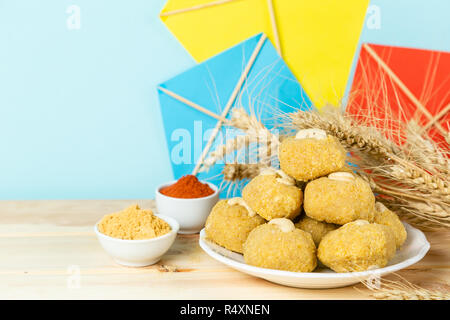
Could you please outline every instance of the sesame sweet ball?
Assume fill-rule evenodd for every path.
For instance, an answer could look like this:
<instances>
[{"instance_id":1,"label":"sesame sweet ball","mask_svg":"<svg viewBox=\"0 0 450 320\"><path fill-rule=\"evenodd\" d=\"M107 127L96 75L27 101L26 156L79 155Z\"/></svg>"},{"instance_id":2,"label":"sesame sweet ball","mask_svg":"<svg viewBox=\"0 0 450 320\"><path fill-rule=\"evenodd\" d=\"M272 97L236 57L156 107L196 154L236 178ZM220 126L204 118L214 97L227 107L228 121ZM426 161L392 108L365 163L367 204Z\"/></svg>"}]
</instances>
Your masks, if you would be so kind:
<instances>
[{"instance_id":1,"label":"sesame sweet ball","mask_svg":"<svg viewBox=\"0 0 450 320\"><path fill-rule=\"evenodd\" d=\"M328 174L339 170L345 166L346 154L345 150L336 138L332 136L324 134L324 136L311 138L309 137L303 138L301 130L296 137L290 137L281 142L279 149L279 160L281 169L289 175L300 181L308 181ZM299 135L301 138L297 138Z\"/></svg>"},{"instance_id":2,"label":"sesame sweet ball","mask_svg":"<svg viewBox=\"0 0 450 320\"><path fill-rule=\"evenodd\" d=\"M404 226L397 215L393 212L387 208L381 203L377 202L375 206L376 210L374 220L375 223L388 226L393 232L395 237L396 243L397 248L400 248L406 240L407 236L406 230Z\"/></svg>"},{"instance_id":3,"label":"sesame sweet ball","mask_svg":"<svg viewBox=\"0 0 450 320\"><path fill-rule=\"evenodd\" d=\"M296 223L295 222L295 227L300 229L311 234L313 240L316 246L317 247L322 239L327 233L336 229L340 226L337 225L319 221L315 220L305 215Z\"/></svg>"},{"instance_id":4,"label":"sesame sweet ball","mask_svg":"<svg viewBox=\"0 0 450 320\"><path fill-rule=\"evenodd\" d=\"M227 249L235 252L242 253L242 247L250 231L262 224L266 221L258 215L251 216L246 208L237 204L230 205L228 200L220 200L213 208L206 221L205 228L206 238Z\"/></svg>"},{"instance_id":5,"label":"sesame sweet ball","mask_svg":"<svg viewBox=\"0 0 450 320\"><path fill-rule=\"evenodd\" d=\"M358 219L368 220L372 223L375 209L375 198L369 185L362 179L347 172L338 172L330 174L328 177L323 177L312 181L307 184L305 189L304 208L306 215L316 220L342 225Z\"/></svg>"},{"instance_id":6,"label":"sesame sweet ball","mask_svg":"<svg viewBox=\"0 0 450 320\"><path fill-rule=\"evenodd\" d=\"M272 220L268 223L257 227L250 233L244 245L244 259L247 264L259 267L273 269L297 272L310 272L314 270L317 264L315 245L310 234L294 227L293 222L287 219L282 218Z\"/></svg>"},{"instance_id":7,"label":"sesame sweet ball","mask_svg":"<svg viewBox=\"0 0 450 320\"><path fill-rule=\"evenodd\" d=\"M394 257L396 249L395 237L391 229L387 226L373 223L372 224L365 220L358 220L347 224L325 235L320 244L318 250L318 257L321 262L336 272L357 272L385 267L390 259Z\"/></svg>"},{"instance_id":8,"label":"sesame sweet ball","mask_svg":"<svg viewBox=\"0 0 450 320\"><path fill-rule=\"evenodd\" d=\"M276 174L271 174L267 175L260 175L251 180L244 188L242 192L242 197L249 207L266 220L270 220L276 218L284 218L293 219L300 214L301 207L303 200L303 192L294 185L288 185L279 181Z\"/></svg>"}]
</instances>

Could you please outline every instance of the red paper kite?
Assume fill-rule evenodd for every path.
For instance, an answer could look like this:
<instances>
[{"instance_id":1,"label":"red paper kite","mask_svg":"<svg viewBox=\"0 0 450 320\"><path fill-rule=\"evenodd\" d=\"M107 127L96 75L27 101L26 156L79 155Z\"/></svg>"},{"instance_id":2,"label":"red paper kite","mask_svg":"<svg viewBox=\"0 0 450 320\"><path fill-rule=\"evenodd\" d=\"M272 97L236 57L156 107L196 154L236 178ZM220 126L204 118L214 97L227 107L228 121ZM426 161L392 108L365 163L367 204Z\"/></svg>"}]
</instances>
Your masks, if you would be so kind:
<instances>
[{"instance_id":1,"label":"red paper kite","mask_svg":"<svg viewBox=\"0 0 450 320\"><path fill-rule=\"evenodd\" d=\"M360 117L370 116L373 125L390 129L395 129L395 122L389 119L395 119L404 122L414 119L422 126L423 132L427 132L436 142L445 142L444 136L448 137L450 117L450 52L445 52L368 44L363 44L356 69L347 107L347 112Z\"/></svg>"}]
</instances>

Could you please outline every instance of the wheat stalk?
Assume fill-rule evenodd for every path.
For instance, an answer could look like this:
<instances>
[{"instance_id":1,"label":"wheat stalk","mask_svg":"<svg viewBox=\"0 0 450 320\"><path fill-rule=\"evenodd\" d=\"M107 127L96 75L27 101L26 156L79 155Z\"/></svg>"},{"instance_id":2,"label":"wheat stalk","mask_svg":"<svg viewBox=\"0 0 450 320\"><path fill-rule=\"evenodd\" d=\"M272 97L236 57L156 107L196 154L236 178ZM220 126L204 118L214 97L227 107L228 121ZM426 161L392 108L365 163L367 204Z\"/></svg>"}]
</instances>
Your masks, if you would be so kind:
<instances>
[{"instance_id":1,"label":"wheat stalk","mask_svg":"<svg viewBox=\"0 0 450 320\"><path fill-rule=\"evenodd\" d=\"M351 154L349 161L357 166L353 169L370 184L373 191L379 194L380 201L392 208L404 218L421 228L450 227L450 191L449 170L450 166L448 150L441 148L420 133L420 127L412 121L407 124L398 123L394 126L399 132L395 133L392 129L381 129L372 125L374 119L362 120L348 115L344 115L335 108L325 108L323 113L311 111L299 111L285 115L281 125L286 131L313 128L319 128L336 137ZM257 153L259 166L270 166L276 158L280 139L273 134L253 115L247 114L244 109L236 108L232 112L230 125L243 131L245 135L237 137L216 148L205 162L203 170L207 169L231 152L237 151L253 142L264 142L252 151ZM225 180L231 182L252 178L258 166L242 165L226 165L224 170Z\"/></svg>"},{"instance_id":2,"label":"wheat stalk","mask_svg":"<svg viewBox=\"0 0 450 320\"><path fill-rule=\"evenodd\" d=\"M440 175L448 180L450 172L450 161L448 148L442 148L428 139L426 139L421 135L422 127L415 121L409 121L406 127L408 148L412 150L411 153L417 157L417 161L421 162L428 171L433 172Z\"/></svg>"},{"instance_id":3,"label":"wheat stalk","mask_svg":"<svg viewBox=\"0 0 450 320\"><path fill-rule=\"evenodd\" d=\"M399 201L398 199L392 200L378 199L393 211L399 213L403 219L414 225L419 227L423 230L431 231L443 227L450 228L450 215L449 217L450 208L440 205L428 202L410 200L404 201Z\"/></svg>"},{"instance_id":4,"label":"wheat stalk","mask_svg":"<svg viewBox=\"0 0 450 320\"><path fill-rule=\"evenodd\" d=\"M395 275L400 278L400 281L388 280L386 279L380 280L380 283L376 284L371 281L365 280L361 282L371 291L370 295L376 299L389 300L450 300L450 293L442 291L425 289L408 281L404 278L397 274Z\"/></svg>"},{"instance_id":5,"label":"wheat stalk","mask_svg":"<svg viewBox=\"0 0 450 320\"><path fill-rule=\"evenodd\" d=\"M228 125L244 131L244 135L239 135L232 139L228 140L223 144L215 148L203 162L200 171L208 171L214 164L223 159L228 155L234 152L247 148L249 152L249 157L258 157L258 161L268 164L275 160L274 159L279 143L278 137L265 127L254 115L249 115L243 108L234 108L231 113L231 119ZM248 148L252 142L258 144L258 146L256 150ZM251 151L257 154L250 154Z\"/></svg>"},{"instance_id":6,"label":"wheat stalk","mask_svg":"<svg viewBox=\"0 0 450 320\"><path fill-rule=\"evenodd\" d=\"M385 138L377 131L369 127L356 126L350 118L343 115L339 112L330 108L324 108L323 114L313 111L300 111L286 115L290 118L286 126L296 130L312 128L319 128L338 138L345 147L350 150L367 151L373 156L379 156L387 159L391 154L397 154L397 147L390 141Z\"/></svg>"},{"instance_id":7,"label":"wheat stalk","mask_svg":"<svg viewBox=\"0 0 450 320\"><path fill-rule=\"evenodd\" d=\"M423 189L424 192L434 192L446 196L450 196L449 182L438 177L427 173L421 170L416 170L398 165L392 165L385 173L385 175L389 175L397 179L401 180L403 184L408 184L417 188L418 189Z\"/></svg>"},{"instance_id":8,"label":"wheat stalk","mask_svg":"<svg viewBox=\"0 0 450 320\"><path fill-rule=\"evenodd\" d=\"M223 176L223 180L220 186L220 189L228 189L227 196L228 198L232 195L249 180L255 177L268 167L266 164L260 163L250 164L230 163L226 163L224 167L222 172Z\"/></svg>"},{"instance_id":9,"label":"wheat stalk","mask_svg":"<svg viewBox=\"0 0 450 320\"><path fill-rule=\"evenodd\" d=\"M232 117L229 125L241 130L254 141L258 142L260 145L257 151L258 151L259 161L267 162L271 160L272 156L277 152L279 144L279 138L263 125L262 122L257 119L255 115L250 115L242 108L236 108L232 110Z\"/></svg>"},{"instance_id":10,"label":"wheat stalk","mask_svg":"<svg viewBox=\"0 0 450 320\"><path fill-rule=\"evenodd\" d=\"M228 163L227 165L226 163L222 172L224 180L231 181L239 181L247 179L251 179L259 175L261 171L268 167L263 164L244 164Z\"/></svg>"},{"instance_id":11,"label":"wheat stalk","mask_svg":"<svg viewBox=\"0 0 450 320\"><path fill-rule=\"evenodd\" d=\"M448 152L440 148L429 139L419 134L418 128L413 121L403 128L406 133L404 137L397 133L395 137L402 142L398 146L394 143L394 133L383 132L378 128L357 121L354 117L343 115L335 109L326 109L324 113L298 111L284 116L284 126L295 130L311 128L319 128L336 137L351 153L349 161L356 165L355 169L371 186L373 191L384 197L379 200L393 207L393 203L397 204L397 212L410 221L415 221L418 227L425 226L450 227L450 185L448 172L449 162ZM386 135L392 138L387 140ZM401 124L396 124L399 129ZM415 219L411 219L414 215Z\"/></svg>"},{"instance_id":12,"label":"wheat stalk","mask_svg":"<svg viewBox=\"0 0 450 320\"><path fill-rule=\"evenodd\" d=\"M208 171L211 167L219 161L223 159L228 155L247 146L250 142L251 137L245 136L237 136L231 140L227 140L225 144L220 145L209 154L208 158L203 161L201 169L198 171L201 172Z\"/></svg>"}]
</instances>

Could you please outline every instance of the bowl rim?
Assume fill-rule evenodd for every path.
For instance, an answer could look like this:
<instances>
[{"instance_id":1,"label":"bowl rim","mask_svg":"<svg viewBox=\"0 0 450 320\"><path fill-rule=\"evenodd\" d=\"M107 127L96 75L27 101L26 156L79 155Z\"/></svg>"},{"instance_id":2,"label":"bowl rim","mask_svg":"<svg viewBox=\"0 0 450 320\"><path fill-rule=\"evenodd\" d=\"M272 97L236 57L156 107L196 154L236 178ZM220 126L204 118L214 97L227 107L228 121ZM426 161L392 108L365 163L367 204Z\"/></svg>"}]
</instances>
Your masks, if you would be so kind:
<instances>
[{"instance_id":1,"label":"bowl rim","mask_svg":"<svg viewBox=\"0 0 450 320\"><path fill-rule=\"evenodd\" d=\"M166 187L173 184L177 182L179 180L172 180L161 184L157 186L155 190L155 194L163 198L169 199L173 201L185 202L188 201L201 201L210 199L218 195L219 193L219 188L215 185L209 182L202 180L198 180L202 183L205 183L209 185L214 191L214 193L210 195L204 197L196 198L181 198L171 197L163 194L159 191L164 187Z\"/></svg>"},{"instance_id":2,"label":"bowl rim","mask_svg":"<svg viewBox=\"0 0 450 320\"><path fill-rule=\"evenodd\" d=\"M179 230L180 226L178 222L173 218L165 215L159 214L153 214L168 223L171 227L171 231L165 234L158 237L147 239L140 239L136 240L115 238L104 234L98 230L98 224L102 221L103 217L95 224L94 229L97 236L103 238L107 240L112 241L123 243L150 243L159 241L168 238L170 238L174 233L176 237Z\"/></svg>"}]
</instances>

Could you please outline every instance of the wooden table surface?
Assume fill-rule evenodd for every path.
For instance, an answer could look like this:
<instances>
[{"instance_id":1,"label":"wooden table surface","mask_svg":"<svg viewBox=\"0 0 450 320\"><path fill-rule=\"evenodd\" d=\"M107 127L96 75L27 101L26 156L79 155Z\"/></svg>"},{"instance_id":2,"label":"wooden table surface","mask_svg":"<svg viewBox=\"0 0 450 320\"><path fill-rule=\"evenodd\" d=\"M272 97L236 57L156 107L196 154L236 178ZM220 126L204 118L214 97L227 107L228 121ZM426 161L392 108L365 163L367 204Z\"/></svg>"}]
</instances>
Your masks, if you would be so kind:
<instances>
[{"instance_id":1,"label":"wooden table surface","mask_svg":"<svg viewBox=\"0 0 450 320\"><path fill-rule=\"evenodd\" d=\"M100 246L93 231L93 225L105 214L118 211L136 202L144 208L153 208L154 204L153 200L59 200L57 201L0 201L0 299L268 299L367 299L371 298L362 284L338 289L317 290L292 288L279 285L235 271L207 256L198 245L198 235L178 235L174 245L158 264L143 268L131 268L119 266L113 262ZM450 280L449 232L435 232L426 234L432 245L430 251L422 261L398 273L411 282L429 288L437 288L448 287Z\"/></svg>"}]
</instances>

